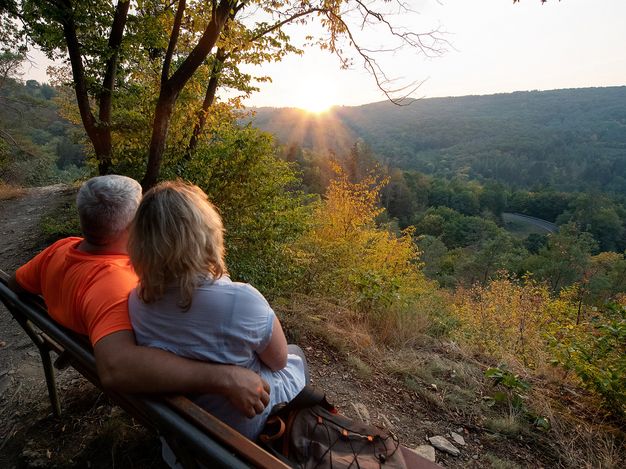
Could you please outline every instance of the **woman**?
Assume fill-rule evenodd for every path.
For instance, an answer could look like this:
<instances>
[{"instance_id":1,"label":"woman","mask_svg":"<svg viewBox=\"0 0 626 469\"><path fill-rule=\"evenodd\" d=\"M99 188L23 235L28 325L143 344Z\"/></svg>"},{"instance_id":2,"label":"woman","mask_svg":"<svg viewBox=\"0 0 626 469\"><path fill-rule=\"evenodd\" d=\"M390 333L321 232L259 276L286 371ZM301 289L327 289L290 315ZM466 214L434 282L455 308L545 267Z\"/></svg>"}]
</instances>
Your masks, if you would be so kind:
<instances>
[{"instance_id":1,"label":"woman","mask_svg":"<svg viewBox=\"0 0 626 469\"><path fill-rule=\"evenodd\" d=\"M197 403L252 440L257 438L273 405L292 400L305 385L305 364L301 356L290 354L280 322L263 296L253 286L229 280L224 262L223 227L221 217L200 188L180 182L165 182L148 191L143 198L130 229L129 254L140 282L129 298L130 316L138 344L161 348L189 358L246 367L260 374L270 384L270 402L262 414L250 420L235 409L226 398L216 395L204 395L196 399Z\"/></svg>"}]
</instances>

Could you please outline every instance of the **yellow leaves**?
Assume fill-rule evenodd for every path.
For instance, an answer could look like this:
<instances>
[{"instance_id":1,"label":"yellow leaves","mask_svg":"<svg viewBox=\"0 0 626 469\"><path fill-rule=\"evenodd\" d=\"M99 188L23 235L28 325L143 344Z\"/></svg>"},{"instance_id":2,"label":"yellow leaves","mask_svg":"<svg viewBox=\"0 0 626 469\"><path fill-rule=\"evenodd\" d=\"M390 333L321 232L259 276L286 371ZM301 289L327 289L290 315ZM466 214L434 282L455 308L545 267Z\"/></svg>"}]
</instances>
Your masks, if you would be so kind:
<instances>
[{"instance_id":1,"label":"yellow leaves","mask_svg":"<svg viewBox=\"0 0 626 469\"><path fill-rule=\"evenodd\" d=\"M467 345L500 358L513 356L524 361L525 365L542 362L545 357L545 341L544 334L545 326L553 319L551 314L554 310L547 286L529 280L521 283L509 278L500 278L483 287L478 285L469 289L460 289L456 292L454 302L454 312L460 322L460 327L456 332L457 338Z\"/></svg>"},{"instance_id":2,"label":"yellow leaves","mask_svg":"<svg viewBox=\"0 0 626 469\"><path fill-rule=\"evenodd\" d=\"M383 212L378 205L379 192L387 181L372 174L358 182L350 182L344 172L336 166L337 177L330 184L323 199L314 211L311 227L295 245L294 250L302 253L298 258L305 271L303 289L308 293L319 294L353 310L359 311L373 328L373 332L383 341L399 340L415 332L418 322L423 327L428 308L439 307L440 302L434 297L438 295L435 285L427 281L420 270L419 253L412 239L413 229L407 229L398 234L390 231L387 226L378 226L375 218Z\"/></svg>"}]
</instances>

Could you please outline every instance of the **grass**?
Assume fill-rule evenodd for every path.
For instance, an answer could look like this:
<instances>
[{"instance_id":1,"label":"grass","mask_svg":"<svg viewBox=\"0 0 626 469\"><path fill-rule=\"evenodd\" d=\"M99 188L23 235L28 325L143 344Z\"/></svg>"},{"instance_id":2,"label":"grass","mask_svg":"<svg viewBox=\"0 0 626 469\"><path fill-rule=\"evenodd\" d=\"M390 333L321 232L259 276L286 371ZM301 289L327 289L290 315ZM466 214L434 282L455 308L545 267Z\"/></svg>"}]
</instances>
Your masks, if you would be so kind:
<instances>
[{"instance_id":1,"label":"grass","mask_svg":"<svg viewBox=\"0 0 626 469\"><path fill-rule=\"evenodd\" d=\"M509 414L501 417L493 417L486 420L485 426L492 431L507 436L516 436L522 432L523 425L519 418L516 414Z\"/></svg>"},{"instance_id":2,"label":"grass","mask_svg":"<svg viewBox=\"0 0 626 469\"><path fill-rule=\"evenodd\" d=\"M413 331L401 331L404 338L412 334L412 339L388 343L381 342L362 315L321 298L298 295L280 303L279 309L286 328L299 338L316 337L338 352L359 377L366 380L373 374L382 372L397 379L416 396L419 408L436 417L437 422L447 422L479 428L491 447L492 457L485 457L484 461L497 468L519 468L505 457L513 448L534 458L544 466L560 461L567 467L617 468L626 458L626 433L617 426L601 420L603 414L591 415L598 406L585 400L578 402L576 395L587 395L572 382L566 384L571 393L564 392L563 379L545 367L540 367L540 372L531 373L512 356L506 361L510 370L523 376L532 386L529 391L524 391L524 407L517 412L508 405L490 405L486 397L507 389L494 386L493 380L485 377L484 372L487 368L497 366L494 357L475 353L454 343L424 335L423 326ZM550 423L549 429L534 428L535 417L543 417Z\"/></svg>"},{"instance_id":3,"label":"grass","mask_svg":"<svg viewBox=\"0 0 626 469\"><path fill-rule=\"evenodd\" d=\"M42 219L40 226L43 234L47 242L51 243L62 238L73 236L80 236L81 232L80 223L74 198L64 202L59 207Z\"/></svg>"},{"instance_id":4,"label":"grass","mask_svg":"<svg viewBox=\"0 0 626 469\"><path fill-rule=\"evenodd\" d=\"M368 379L372 374L372 368L366 363L357 356L353 355L349 355L345 358L349 366L354 369L358 377L362 379Z\"/></svg>"},{"instance_id":5,"label":"grass","mask_svg":"<svg viewBox=\"0 0 626 469\"><path fill-rule=\"evenodd\" d=\"M492 469L521 469L521 466L513 462L503 459L502 459L491 453L486 453L484 456L490 464Z\"/></svg>"}]
</instances>

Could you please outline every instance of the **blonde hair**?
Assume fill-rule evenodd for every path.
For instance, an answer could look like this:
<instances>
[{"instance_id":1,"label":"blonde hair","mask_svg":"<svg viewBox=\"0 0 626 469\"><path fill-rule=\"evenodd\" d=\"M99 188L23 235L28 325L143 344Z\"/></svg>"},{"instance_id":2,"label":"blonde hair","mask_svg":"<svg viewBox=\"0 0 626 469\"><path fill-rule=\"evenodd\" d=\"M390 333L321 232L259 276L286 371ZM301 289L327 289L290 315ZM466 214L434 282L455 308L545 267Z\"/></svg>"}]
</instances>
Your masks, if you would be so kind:
<instances>
[{"instance_id":1,"label":"blonde hair","mask_svg":"<svg viewBox=\"0 0 626 469\"><path fill-rule=\"evenodd\" d=\"M223 241L224 230L221 218L215 207L210 203L207 196L199 187L178 181L160 183L145 194L130 228L129 248L130 259L139 278L138 294L142 301L149 303L159 300L169 285L177 285L180 290L180 307L186 310L190 307L194 290L209 272L214 280L226 273L224 258L225 251Z\"/></svg>"}]
</instances>

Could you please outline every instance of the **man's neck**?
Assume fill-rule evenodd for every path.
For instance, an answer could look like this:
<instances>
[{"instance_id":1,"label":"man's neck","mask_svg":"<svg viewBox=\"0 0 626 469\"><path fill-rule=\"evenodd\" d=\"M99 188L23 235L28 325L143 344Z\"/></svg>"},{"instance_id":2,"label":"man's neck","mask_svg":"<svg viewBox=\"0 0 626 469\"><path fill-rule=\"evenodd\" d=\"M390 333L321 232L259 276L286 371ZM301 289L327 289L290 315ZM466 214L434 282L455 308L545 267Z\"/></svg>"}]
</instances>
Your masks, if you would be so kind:
<instances>
[{"instance_id":1,"label":"man's neck","mask_svg":"<svg viewBox=\"0 0 626 469\"><path fill-rule=\"evenodd\" d=\"M127 243L126 239L120 240L110 243L103 245L96 245L91 243L84 238L83 241L78 245L77 249L82 252L96 255L111 254L127 254Z\"/></svg>"}]
</instances>

